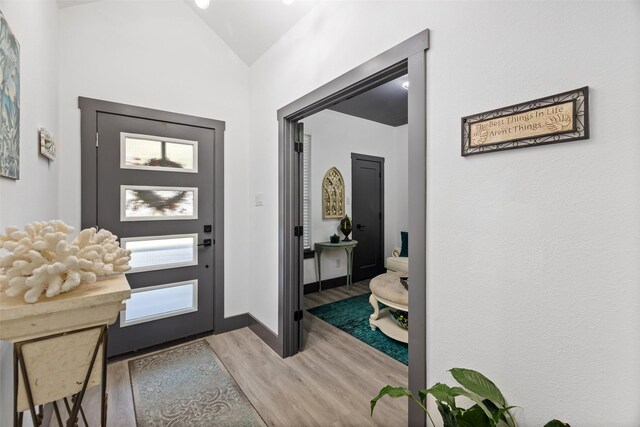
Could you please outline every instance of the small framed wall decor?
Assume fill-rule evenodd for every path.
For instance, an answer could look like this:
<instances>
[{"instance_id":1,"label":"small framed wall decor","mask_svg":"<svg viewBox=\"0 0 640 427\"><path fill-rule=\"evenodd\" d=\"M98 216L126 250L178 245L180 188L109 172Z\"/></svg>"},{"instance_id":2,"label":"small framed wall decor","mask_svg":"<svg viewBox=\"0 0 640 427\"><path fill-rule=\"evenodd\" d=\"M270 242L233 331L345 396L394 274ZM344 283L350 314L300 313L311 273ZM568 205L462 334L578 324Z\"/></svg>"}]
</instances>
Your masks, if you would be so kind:
<instances>
[{"instance_id":1,"label":"small framed wall decor","mask_svg":"<svg viewBox=\"0 0 640 427\"><path fill-rule=\"evenodd\" d=\"M589 131L588 86L578 89L473 115L462 117L462 137L461 152L462 156L467 156L495 151L499 151L580 140L589 139Z\"/></svg>"},{"instance_id":2,"label":"small framed wall decor","mask_svg":"<svg viewBox=\"0 0 640 427\"><path fill-rule=\"evenodd\" d=\"M39 135L40 153L44 156L51 160L54 160L56 153L56 146L55 141L52 134L44 128L39 128Z\"/></svg>"}]
</instances>

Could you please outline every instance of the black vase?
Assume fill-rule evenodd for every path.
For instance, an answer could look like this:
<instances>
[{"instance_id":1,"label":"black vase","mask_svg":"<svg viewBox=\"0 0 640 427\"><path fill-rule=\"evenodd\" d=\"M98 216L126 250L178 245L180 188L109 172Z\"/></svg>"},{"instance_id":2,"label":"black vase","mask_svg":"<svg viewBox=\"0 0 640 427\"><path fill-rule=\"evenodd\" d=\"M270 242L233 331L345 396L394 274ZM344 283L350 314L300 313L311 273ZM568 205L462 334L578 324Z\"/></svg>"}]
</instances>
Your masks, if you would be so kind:
<instances>
[{"instance_id":1,"label":"black vase","mask_svg":"<svg viewBox=\"0 0 640 427\"><path fill-rule=\"evenodd\" d=\"M342 240L346 242L352 241L349 237L349 235L352 231L352 223L348 216L345 216L340 222L340 229L341 231L345 236L346 237Z\"/></svg>"}]
</instances>

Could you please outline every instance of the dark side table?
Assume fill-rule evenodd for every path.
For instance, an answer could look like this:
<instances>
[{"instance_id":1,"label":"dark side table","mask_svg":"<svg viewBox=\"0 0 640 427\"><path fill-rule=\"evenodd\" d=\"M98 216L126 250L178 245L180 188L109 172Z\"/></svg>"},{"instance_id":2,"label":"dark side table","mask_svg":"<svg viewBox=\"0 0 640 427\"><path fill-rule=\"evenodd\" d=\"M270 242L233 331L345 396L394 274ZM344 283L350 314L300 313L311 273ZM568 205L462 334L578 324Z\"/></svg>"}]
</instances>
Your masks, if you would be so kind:
<instances>
[{"instance_id":1,"label":"dark side table","mask_svg":"<svg viewBox=\"0 0 640 427\"><path fill-rule=\"evenodd\" d=\"M337 243L323 242L314 243L314 249L316 253L316 268L319 286L319 290L322 291L321 266L321 255L323 250L328 249L345 249L347 256L347 293L349 293L349 287L352 283L352 273L353 253L353 249L357 246L358 242L355 239L350 241L341 241Z\"/></svg>"}]
</instances>

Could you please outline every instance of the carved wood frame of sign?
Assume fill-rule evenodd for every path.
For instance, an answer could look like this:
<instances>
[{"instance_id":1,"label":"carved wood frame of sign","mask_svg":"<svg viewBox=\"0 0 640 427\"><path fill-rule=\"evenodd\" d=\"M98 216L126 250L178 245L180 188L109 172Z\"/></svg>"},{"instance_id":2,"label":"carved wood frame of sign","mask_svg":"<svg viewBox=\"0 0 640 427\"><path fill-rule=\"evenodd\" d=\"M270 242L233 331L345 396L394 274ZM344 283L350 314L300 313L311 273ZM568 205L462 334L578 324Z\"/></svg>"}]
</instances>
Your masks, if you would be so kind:
<instances>
[{"instance_id":1,"label":"carved wood frame of sign","mask_svg":"<svg viewBox=\"0 0 640 427\"><path fill-rule=\"evenodd\" d=\"M326 219L342 218L345 214L345 191L344 180L341 173L336 167L331 167L326 173L322 181L322 195L323 199L322 206L323 218Z\"/></svg>"},{"instance_id":2,"label":"carved wood frame of sign","mask_svg":"<svg viewBox=\"0 0 640 427\"><path fill-rule=\"evenodd\" d=\"M462 118L462 138L461 151L462 157L494 151L499 151L587 139L589 138L589 121L588 98L589 87L585 87L538 99L468 116Z\"/></svg>"}]
</instances>

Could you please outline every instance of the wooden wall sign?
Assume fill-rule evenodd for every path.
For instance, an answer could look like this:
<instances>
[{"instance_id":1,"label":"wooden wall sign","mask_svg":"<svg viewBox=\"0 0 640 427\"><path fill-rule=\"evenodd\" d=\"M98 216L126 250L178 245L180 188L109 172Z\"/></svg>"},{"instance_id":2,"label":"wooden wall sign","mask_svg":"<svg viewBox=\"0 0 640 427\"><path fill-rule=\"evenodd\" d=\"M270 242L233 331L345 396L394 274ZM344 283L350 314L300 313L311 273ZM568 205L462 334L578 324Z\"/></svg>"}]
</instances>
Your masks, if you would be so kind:
<instances>
[{"instance_id":1,"label":"wooden wall sign","mask_svg":"<svg viewBox=\"0 0 640 427\"><path fill-rule=\"evenodd\" d=\"M589 138L588 102L588 86L578 89L514 105L468 116L462 118L462 156L466 156L488 152L506 150L538 145L543 145L580 140Z\"/></svg>"}]
</instances>

